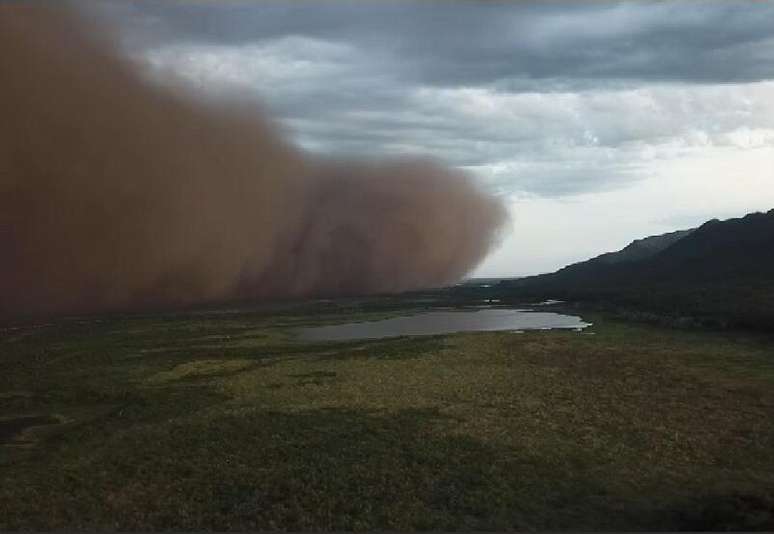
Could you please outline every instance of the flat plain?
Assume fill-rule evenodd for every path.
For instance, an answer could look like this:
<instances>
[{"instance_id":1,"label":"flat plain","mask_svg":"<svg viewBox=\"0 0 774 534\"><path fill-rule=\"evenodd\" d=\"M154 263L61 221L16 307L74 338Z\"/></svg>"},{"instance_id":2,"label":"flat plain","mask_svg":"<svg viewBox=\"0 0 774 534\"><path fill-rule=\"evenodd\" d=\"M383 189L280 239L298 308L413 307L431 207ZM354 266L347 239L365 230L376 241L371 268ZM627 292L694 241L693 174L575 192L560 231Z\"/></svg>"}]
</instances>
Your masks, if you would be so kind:
<instances>
[{"instance_id":1,"label":"flat plain","mask_svg":"<svg viewBox=\"0 0 774 534\"><path fill-rule=\"evenodd\" d=\"M768 335L676 329L621 321L601 315L583 314L594 326L583 331L487 332L340 342L302 342L293 334L297 327L390 317L435 306L423 300L379 299L305 302L164 314L109 315L3 327L0 341L0 530L76 528L130 529L447 530L609 530L772 530L774 523L774 341Z\"/></svg>"}]
</instances>

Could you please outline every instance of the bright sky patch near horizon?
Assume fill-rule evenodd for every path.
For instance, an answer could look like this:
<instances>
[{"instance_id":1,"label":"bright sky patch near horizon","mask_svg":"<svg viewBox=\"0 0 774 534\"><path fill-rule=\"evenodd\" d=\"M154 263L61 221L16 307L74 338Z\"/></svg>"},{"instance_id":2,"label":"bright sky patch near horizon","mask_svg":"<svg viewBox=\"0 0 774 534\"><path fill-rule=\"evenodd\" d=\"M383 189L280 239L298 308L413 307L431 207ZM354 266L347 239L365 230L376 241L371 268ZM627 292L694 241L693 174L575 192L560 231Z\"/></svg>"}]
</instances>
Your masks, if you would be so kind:
<instances>
[{"instance_id":1,"label":"bright sky patch near horizon","mask_svg":"<svg viewBox=\"0 0 774 534\"><path fill-rule=\"evenodd\" d=\"M473 276L513 276L545 272L628 244L633 239L695 226L712 218L726 218L774 208L774 3L752 1L594 2L510 2L391 0L364 3L352 0L234 1L147 1L102 4L107 14L121 25L126 50L152 72L173 73L208 95L236 95L262 103L296 142L314 153L371 157L412 154L429 156L469 171L487 188L506 197L513 219L512 232Z\"/></svg>"}]
</instances>

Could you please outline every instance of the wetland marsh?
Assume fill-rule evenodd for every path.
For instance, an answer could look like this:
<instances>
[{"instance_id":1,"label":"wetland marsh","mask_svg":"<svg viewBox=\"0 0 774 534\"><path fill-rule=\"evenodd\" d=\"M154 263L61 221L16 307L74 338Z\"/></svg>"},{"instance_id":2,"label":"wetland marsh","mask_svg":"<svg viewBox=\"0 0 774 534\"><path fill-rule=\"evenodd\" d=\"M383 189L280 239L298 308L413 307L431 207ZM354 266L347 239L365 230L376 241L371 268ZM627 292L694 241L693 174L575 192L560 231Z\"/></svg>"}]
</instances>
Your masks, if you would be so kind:
<instances>
[{"instance_id":1,"label":"wetland marsh","mask_svg":"<svg viewBox=\"0 0 774 534\"><path fill-rule=\"evenodd\" d=\"M594 325L581 332L570 330L460 333L415 337L319 342L296 338L298 328L391 318L435 309L432 303L395 298L313 302L171 314L121 315L64 319L37 327L20 325L0 333L0 419L47 417L63 422L24 430L23 443L0 443L0 530L61 528L269 530L584 529L662 530L771 529L774 480L774 345L768 337L744 333L687 331L620 322L600 316L580 314Z\"/></svg>"}]
</instances>

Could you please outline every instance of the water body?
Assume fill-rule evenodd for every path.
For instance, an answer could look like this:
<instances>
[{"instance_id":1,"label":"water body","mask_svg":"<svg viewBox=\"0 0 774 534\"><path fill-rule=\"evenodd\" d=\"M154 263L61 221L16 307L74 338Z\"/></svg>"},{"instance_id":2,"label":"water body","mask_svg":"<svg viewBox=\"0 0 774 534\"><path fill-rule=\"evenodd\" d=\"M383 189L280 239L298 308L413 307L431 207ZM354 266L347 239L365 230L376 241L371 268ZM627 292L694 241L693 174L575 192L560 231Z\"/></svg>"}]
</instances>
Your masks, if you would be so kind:
<instances>
[{"instance_id":1,"label":"water body","mask_svg":"<svg viewBox=\"0 0 774 534\"><path fill-rule=\"evenodd\" d=\"M432 335L476 331L517 331L547 329L582 329L590 325L579 317L554 313L512 309L481 309L473 311L434 311L382 320L340 324L300 329L298 332L300 339L311 341L339 341L361 339L374 339L410 335Z\"/></svg>"}]
</instances>

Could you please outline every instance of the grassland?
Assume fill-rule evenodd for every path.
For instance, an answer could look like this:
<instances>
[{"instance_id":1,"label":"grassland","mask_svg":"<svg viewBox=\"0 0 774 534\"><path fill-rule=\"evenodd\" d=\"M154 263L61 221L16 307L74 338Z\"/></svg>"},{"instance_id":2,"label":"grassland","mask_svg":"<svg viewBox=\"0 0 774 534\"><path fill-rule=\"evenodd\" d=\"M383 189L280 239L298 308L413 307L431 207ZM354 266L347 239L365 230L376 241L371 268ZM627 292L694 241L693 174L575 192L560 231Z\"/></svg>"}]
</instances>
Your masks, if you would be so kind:
<instances>
[{"instance_id":1,"label":"grassland","mask_svg":"<svg viewBox=\"0 0 774 534\"><path fill-rule=\"evenodd\" d=\"M483 333L338 343L301 343L291 333L298 326L386 316L418 307L418 303L389 300L289 305L240 310L70 319L0 330L0 530L74 528L139 529L401 529L552 529L693 529L774 529L774 340L750 334L683 331L590 317L596 326L584 332ZM23 429L25 417L41 417L46 424Z\"/></svg>"}]
</instances>

